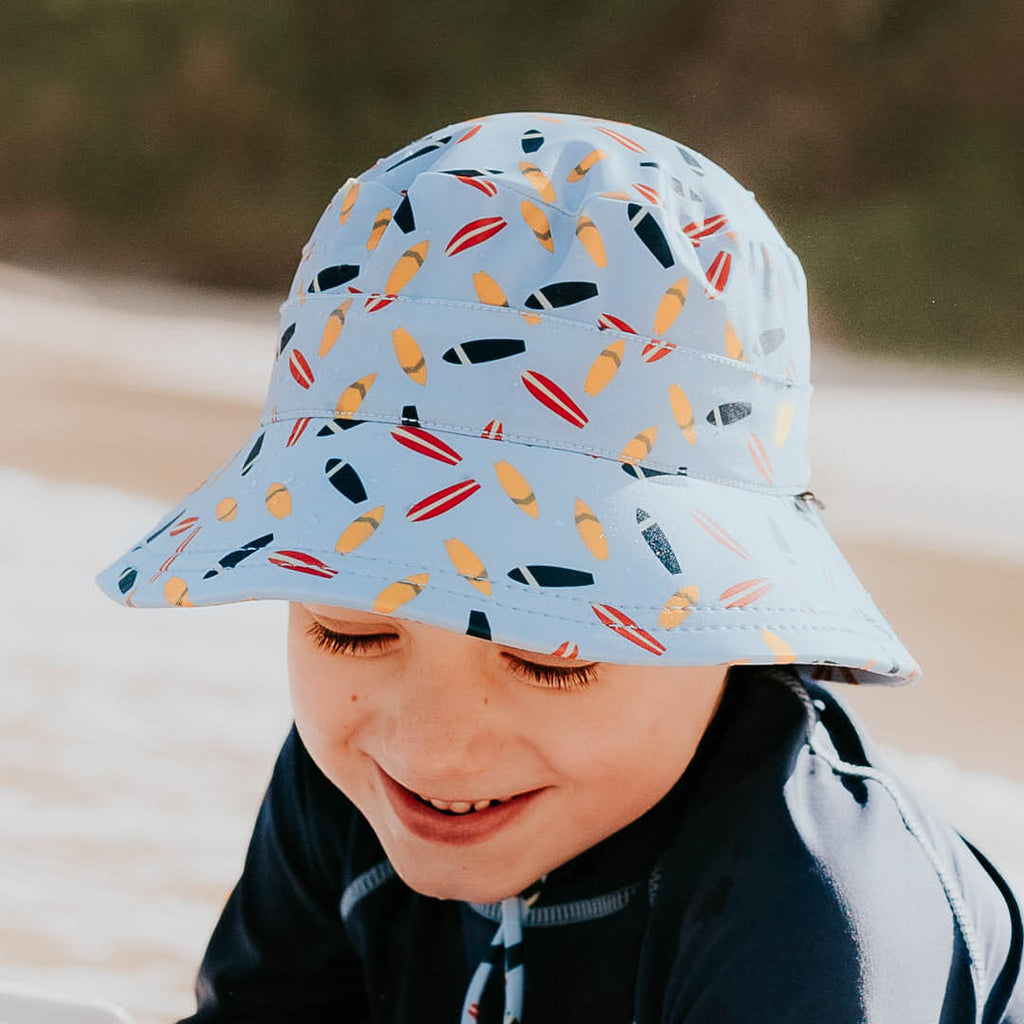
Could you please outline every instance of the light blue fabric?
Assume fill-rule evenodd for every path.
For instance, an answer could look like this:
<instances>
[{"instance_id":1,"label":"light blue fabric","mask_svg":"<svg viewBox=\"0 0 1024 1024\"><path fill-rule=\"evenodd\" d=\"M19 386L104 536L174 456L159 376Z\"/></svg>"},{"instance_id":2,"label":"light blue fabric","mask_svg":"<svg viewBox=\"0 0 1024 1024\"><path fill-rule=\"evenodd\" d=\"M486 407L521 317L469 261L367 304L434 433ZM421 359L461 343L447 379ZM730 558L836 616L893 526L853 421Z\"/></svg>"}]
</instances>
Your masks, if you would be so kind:
<instances>
[{"instance_id":1,"label":"light blue fabric","mask_svg":"<svg viewBox=\"0 0 1024 1024\"><path fill-rule=\"evenodd\" d=\"M494 966L501 960L504 967L504 1008L502 1020L503 1024L520 1024L523 1018L524 972L521 949L522 939L522 917L525 907L524 902L518 895L501 901L500 906L501 921L492 940L489 953L476 968L466 992L461 1017L461 1024L476 1024L480 1000Z\"/></svg>"},{"instance_id":2,"label":"light blue fabric","mask_svg":"<svg viewBox=\"0 0 1024 1024\"><path fill-rule=\"evenodd\" d=\"M189 606L257 599L308 601L392 614L528 650L627 664L692 665L789 662L819 665L818 677L860 683L904 683L920 671L843 558L806 495L810 470L805 455L810 403L807 297L801 266L749 192L706 158L646 129L578 116L514 112L448 126L384 159L335 194L308 241L286 302L263 416L241 449L97 580L113 599L136 606Z\"/></svg>"}]
</instances>

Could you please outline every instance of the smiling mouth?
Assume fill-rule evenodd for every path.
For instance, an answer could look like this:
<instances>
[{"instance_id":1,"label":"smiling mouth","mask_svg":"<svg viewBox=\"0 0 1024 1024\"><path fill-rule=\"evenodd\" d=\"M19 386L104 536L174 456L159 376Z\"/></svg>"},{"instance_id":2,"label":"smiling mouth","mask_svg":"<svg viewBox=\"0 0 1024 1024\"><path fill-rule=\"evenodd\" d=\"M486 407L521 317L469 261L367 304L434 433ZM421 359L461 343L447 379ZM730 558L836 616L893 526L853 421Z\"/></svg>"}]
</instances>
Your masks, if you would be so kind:
<instances>
[{"instance_id":1,"label":"smiling mouth","mask_svg":"<svg viewBox=\"0 0 1024 1024\"><path fill-rule=\"evenodd\" d=\"M532 794L536 790L527 790L510 793L499 798L488 798L472 800L445 800L424 795L413 790L392 777L388 776L395 784L420 803L443 814L454 816L463 816L516 801L522 797Z\"/></svg>"},{"instance_id":2,"label":"smiling mouth","mask_svg":"<svg viewBox=\"0 0 1024 1024\"><path fill-rule=\"evenodd\" d=\"M433 798L429 798L410 790L421 802L444 814L459 816L483 810L490 806L500 805L509 801L513 797L508 797L500 799L487 799L475 801L445 801Z\"/></svg>"},{"instance_id":3,"label":"smiling mouth","mask_svg":"<svg viewBox=\"0 0 1024 1024\"><path fill-rule=\"evenodd\" d=\"M481 842L503 831L532 807L548 786L519 792L498 798L450 801L423 796L400 783L377 765L377 769L388 801L405 829L419 839L448 845L463 846Z\"/></svg>"}]
</instances>

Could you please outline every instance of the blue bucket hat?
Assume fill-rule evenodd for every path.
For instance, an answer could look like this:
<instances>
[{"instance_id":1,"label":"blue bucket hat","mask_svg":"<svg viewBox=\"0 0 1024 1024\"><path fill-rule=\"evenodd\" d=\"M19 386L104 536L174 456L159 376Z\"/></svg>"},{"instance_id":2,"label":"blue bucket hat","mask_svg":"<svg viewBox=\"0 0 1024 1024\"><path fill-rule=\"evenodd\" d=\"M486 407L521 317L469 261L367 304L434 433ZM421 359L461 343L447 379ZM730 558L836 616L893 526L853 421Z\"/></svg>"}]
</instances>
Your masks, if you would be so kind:
<instances>
[{"instance_id":1,"label":"blue bucket hat","mask_svg":"<svg viewBox=\"0 0 1024 1024\"><path fill-rule=\"evenodd\" d=\"M313 602L395 615L514 647L567 657L638 665L805 664L820 678L856 683L903 683L919 675L918 668L836 547L814 507L805 452L810 394L807 301L803 269L749 192L708 159L661 135L632 125L575 115L505 113L452 125L418 140L345 183L327 206L305 248L282 314L269 390L260 422L240 450L96 579L111 599L135 607L187 607L260 599Z\"/></svg>"}]
</instances>

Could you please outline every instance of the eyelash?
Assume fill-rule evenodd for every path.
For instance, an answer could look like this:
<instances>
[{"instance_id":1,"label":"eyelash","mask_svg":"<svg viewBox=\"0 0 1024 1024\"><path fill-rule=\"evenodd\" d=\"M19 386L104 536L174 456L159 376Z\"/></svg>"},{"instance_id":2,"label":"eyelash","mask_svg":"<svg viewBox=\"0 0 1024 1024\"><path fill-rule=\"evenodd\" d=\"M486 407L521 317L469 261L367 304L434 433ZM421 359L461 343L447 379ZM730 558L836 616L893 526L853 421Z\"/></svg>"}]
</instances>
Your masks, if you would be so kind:
<instances>
[{"instance_id":1,"label":"eyelash","mask_svg":"<svg viewBox=\"0 0 1024 1024\"><path fill-rule=\"evenodd\" d=\"M555 689L566 690L582 689L595 681L597 665L591 665L570 669L560 669L528 662L512 657L507 657L508 666L513 672ZM383 650L388 646L391 636L387 634L375 634L363 636L351 636L335 632L314 621L306 632L316 645L334 654L342 653L349 654L370 649Z\"/></svg>"}]
</instances>

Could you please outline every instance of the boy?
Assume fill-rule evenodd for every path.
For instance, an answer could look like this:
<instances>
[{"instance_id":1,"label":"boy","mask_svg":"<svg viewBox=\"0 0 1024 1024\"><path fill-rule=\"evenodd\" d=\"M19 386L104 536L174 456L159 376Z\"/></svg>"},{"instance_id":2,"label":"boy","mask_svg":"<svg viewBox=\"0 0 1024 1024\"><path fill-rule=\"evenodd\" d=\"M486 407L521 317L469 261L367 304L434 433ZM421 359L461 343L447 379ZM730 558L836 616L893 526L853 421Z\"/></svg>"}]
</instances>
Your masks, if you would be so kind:
<instances>
[{"instance_id":1,"label":"boy","mask_svg":"<svg viewBox=\"0 0 1024 1024\"><path fill-rule=\"evenodd\" d=\"M289 672L295 717L258 818L244 870L211 940L198 980L193 1021L588 1021L708 1024L713 1021L1024 1022L1020 908L1005 881L984 856L882 771L863 728L822 682L908 683L920 672L833 544L814 509L803 450L810 393L803 271L750 194L704 157L642 128L572 115L504 114L451 126L410 145L344 185L316 225L282 312L282 331L263 420L242 449L98 580L109 595L130 605L185 606L270 598L290 601Z\"/></svg>"}]
</instances>

